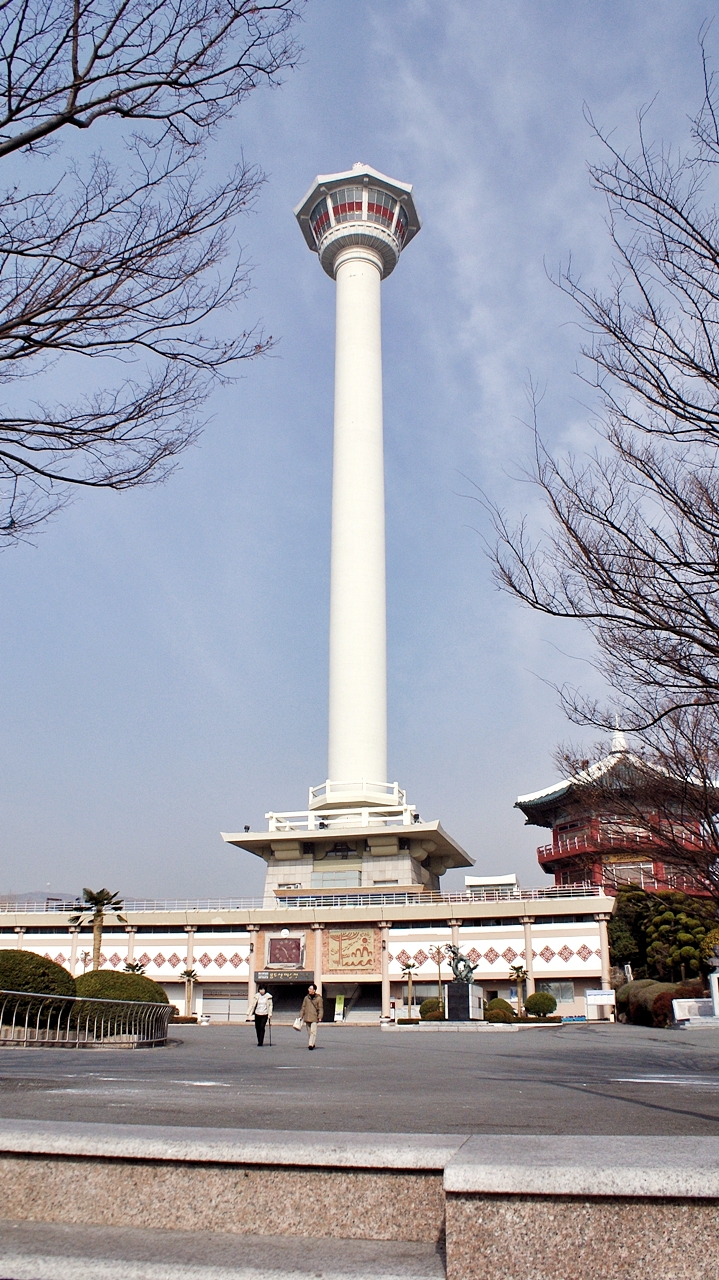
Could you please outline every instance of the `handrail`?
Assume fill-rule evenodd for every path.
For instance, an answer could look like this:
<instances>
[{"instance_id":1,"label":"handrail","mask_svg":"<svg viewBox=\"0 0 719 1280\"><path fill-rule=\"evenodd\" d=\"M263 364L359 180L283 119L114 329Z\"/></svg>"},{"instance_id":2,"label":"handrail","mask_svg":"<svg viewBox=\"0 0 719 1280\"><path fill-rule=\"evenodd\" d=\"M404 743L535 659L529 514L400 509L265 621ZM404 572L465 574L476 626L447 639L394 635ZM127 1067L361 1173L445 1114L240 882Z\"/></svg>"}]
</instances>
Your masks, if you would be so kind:
<instances>
[{"instance_id":1,"label":"handrail","mask_svg":"<svg viewBox=\"0 0 719 1280\"><path fill-rule=\"evenodd\" d=\"M156 1047L167 1043L169 1021L174 1007L168 1004L105 999L93 997L55 995L46 993L0 990L0 1047L54 1047L77 1048L103 1047L122 1048Z\"/></svg>"},{"instance_id":2,"label":"handrail","mask_svg":"<svg viewBox=\"0 0 719 1280\"><path fill-rule=\"evenodd\" d=\"M269 901L265 898L244 898L177 900L125 899L122 913L167 913L201 911L265 911L295 905L397 905L459 904L463 903L535 900L595 896L602 894L601 886L585 882L575 884L538 888L476 889L454 893L425 890L395 892L369 889L342 893L325 893L313 890L281 892L275 890L275 901ZM19 914L25 913L52 914L77 910L77 903L49 904L36 903L0 903L0 913Z\"/></svg>"},{"instance_id":3,"label":"handrail","mask_svg":"<svg viewBox=\"0 0 719 1280\"><path fill-rule=\"evenodd\" d=\"M458 905L475 903L479 901L492 903L549 900L595 897L603 895L603 886L587 883L571 886L562 885L544 889L484 890L455 893L441 893L433 891L417 892L408 891L392 892L365 890L335 893L316 891L300 891L276 892L277 906L283 908L343 908L372 906L437 905Z\"/></svg>"},{"instance_id":4,"label":"handrail","mask_svg":"<svg viewBox=\"0 0 719 1280\"><path fill-rule=\"evenodd\" d=\"M346 829L352 827L370 828L411 827L416 821L416 808L402 803L382 806L355 806L347 808L321 809L279 812L270 811L265 814L269 832L311 832L327 829Z\"/></svg>"},{"instance_id":5,"label":"handrail","mask_svg":"<svg viewBox=\"0 0 719 1280\"><path fill-rule=\"evenodd\" d=\"M607 846L611 847L643 849L671 853L672 843L692 848L701 848L705 844L702 835L690 832L678 833L664 838L658 833L636 831L617 834L600 831L596 834L588 834L573 836L559 836L557 845L549 844L537 847L537 855L540 861L553 857L562 857L577 852L596 852Z\"/></svg>"}]
</instances>

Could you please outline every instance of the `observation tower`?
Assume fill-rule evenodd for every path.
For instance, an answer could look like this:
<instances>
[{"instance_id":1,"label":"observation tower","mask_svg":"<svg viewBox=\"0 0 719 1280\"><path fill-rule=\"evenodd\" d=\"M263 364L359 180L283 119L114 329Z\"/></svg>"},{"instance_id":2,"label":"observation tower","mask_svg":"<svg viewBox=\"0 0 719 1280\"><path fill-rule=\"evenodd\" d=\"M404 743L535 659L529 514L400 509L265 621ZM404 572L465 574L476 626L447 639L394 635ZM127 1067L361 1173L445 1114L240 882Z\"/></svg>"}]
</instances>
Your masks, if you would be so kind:
<instances>
[{"instance_id":1,"label":"observation tower","mask_svg":"<svg viewBox=\"0 0 719 1280\"><path fill-rule=\"evenodd\" d=\"M424 823L397 783L388 781L387 730L385 527L381 326L381 286L421 227L411 186L388 177L361 163L348 171L318 177L294 212L307 244L336 286L336 323L330 600L328 765L326 780L310 788L306 812L268 812L269 831L222 834L226 841L263 857L267 863L265 901L269 907L279 899L312 905L318 895L346 890L401 893L439 889L439 877L450 867L472 866L472 859L443 830L438 821Z\"/></svg>"}]
</instances>

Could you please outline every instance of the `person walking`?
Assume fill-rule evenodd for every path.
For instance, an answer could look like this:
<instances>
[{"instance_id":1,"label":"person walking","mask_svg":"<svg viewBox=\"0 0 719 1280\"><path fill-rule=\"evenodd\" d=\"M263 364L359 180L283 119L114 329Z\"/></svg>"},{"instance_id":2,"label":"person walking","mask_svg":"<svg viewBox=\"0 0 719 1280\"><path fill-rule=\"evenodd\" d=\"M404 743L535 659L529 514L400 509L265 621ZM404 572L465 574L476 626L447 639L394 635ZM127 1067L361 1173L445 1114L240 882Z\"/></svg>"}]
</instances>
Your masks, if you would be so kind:
<instances>
[{"instance_id":1,"label":"person walking","mask_svg":"<svg viewBox=\"0 0 719 1280\"><path fill-rule=\"evenodd\" d=\"M315 1046L318 1023L323 1019L323 1000L315 985L311 984L308 989L308 993L304 998L300 1014L301 1019L305 1023L308 1034L308 1049L313 1050Z\"/></svg>"},{"instance_id":2,"label":"person walking","mask_svg":"<svg viewBox=\"0 0 719 1280\"><path fill-rule=\"evenodd\" d=\"M258 1047L262 1047L264 1043L265 1030L268 1022L272 1018L273 1008L273 1002L272 995L266 991L265 987L261 986L253 998L247 1013L247 1021L254 1019Z\"/></svg>"}]
</instances>

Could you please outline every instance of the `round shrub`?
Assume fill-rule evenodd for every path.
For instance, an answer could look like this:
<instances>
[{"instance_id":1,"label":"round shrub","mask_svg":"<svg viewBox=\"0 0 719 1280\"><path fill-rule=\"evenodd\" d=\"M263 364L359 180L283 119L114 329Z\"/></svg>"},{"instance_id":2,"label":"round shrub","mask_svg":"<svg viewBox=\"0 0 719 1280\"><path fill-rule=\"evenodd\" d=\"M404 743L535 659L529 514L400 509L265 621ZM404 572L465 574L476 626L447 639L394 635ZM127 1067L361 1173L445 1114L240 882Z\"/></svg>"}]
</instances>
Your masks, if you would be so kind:
<instances>
[{"instance_id":1,"label":"round shrub","mask_svg":"<svg viewBox=\"0 0 719 1280\"><path fill-rule=\"evenodd\" d=\"M71 975L61 966L50 960L28 951L14 950L0 950L0 989L8 991L18 991L57 995L75 995L75 984Z\"/></svg>"},{"instance_id":2,"label":"round shrub","mask_svg":"<svg viewBox=\"0 0 719 1280\"><path fill-rule=\"evenodd\" d=\"M429 1012L428 1014L424 1015L424 1020L429 1020L444 1021L445 1017L443 1008L439 1008L433 1012Z\"/></svg>"},{"instance_id":3,"label":"round shrub","mask_svg":"<svg viewBox=\"0 0 719 1280\"><path fill-rule=\"evenodd\" d=\"M486 1004L486 1011L489 1012L500 1010L510 1015L510 1017L514 1017L514 1011L510 1003L501 998L495 998Z\"/></svg>"},{"instance_id":4,"label":"round shrub","mask_svg":"<svg viewBox=\"0 0 719 1280\"><path fill-rule=\"evenodd\" d=\"M421 1019L426 1020L431 1016L440 1015L443 1019L444 1015L444 1008L443 1004L438 997L432 997L424 1000L420 1005L419 1011Z\"/></svg>"},{"instance_id":5,"label":"round shrub","mask_svg":"<svg viewBox=\"0 0 719 1280\"><path fill-rule=\"evenodd\" d=\"M485 1021L492 1023L512 1023L514 1020L514 1014L501 1008L488 1008L485 1014Z\"/></svg>"},{"instance_id":6,"label":"round shrub","mask_svg":"<svg viewBox=\"0 0 719 1280\"><path fill-rule=\"evenodd\" d=\"M654 1027L666 1027L670 1025L673 1020L673 1010L672 1001L676 996L675 992L669 992L663 991L658 994L653 1001L651 1010L653 1023Z\"/></svg>"},{"instance_id":7,"label":"round shrub","mask_svg":"<svg viewBox=\"0 0 719 1280\"><path fill-rule=\"evenodd\" d=\"M544 1018L555 1011L557 1004L555 997L550 992L539 991L529 996L525 1002L525 1008L527 1013L540 1018Z\"/></svg>"},{"instance_id":8,"label":"round shrub","mask_svg":"<svg viewBox=\"0 0 719 1280\"><path fill-rule=\"evenodd\" d=\"M88 998L169 1004L168 996L161 986L145 976L129 973L99 970L86 973L75 980L75 988L78 995Z\"/></svg>"}]
</instances>

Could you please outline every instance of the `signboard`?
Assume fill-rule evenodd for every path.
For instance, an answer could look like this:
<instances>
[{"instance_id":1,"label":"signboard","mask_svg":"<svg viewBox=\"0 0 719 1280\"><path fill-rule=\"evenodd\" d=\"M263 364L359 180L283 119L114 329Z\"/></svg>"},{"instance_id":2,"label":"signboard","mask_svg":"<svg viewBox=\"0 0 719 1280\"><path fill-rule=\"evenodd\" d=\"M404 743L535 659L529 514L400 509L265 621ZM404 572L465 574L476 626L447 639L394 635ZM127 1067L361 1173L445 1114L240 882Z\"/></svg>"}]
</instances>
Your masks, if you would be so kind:
<instances>
[{"instance_id":1,"label":"signboard","mask_svg":"<svg viewBox=\"0 0 719 1280\"><path fill-rule=\"evenodd\" d=\"M614 990L596 990L592 989L585 992L585 999L587 1004L600 1006L615 1005L616 1001L616 994Z\"/></svg>"},{"instance_id":2,"label":"signboard","mask_svg":"<svg viewBox=\"0 0 719 1280\"><path fill-rule=\"evenodd\" d=\"M334 1022L342 1022L344 1019L344 1010L345 998L344 994L335 996Z\"/></svg>"},{"instance_id":3,"label":"signboard","mask_svg":"<svg viewBox=\"0 0 719 1280\"><path fill-rule=\"evenodd\" d=\"M254 981L258 984L300 983L308 985L314 982L314 971L283 969L264 970L256 972Z\"/></svg>"}]
</instances>

